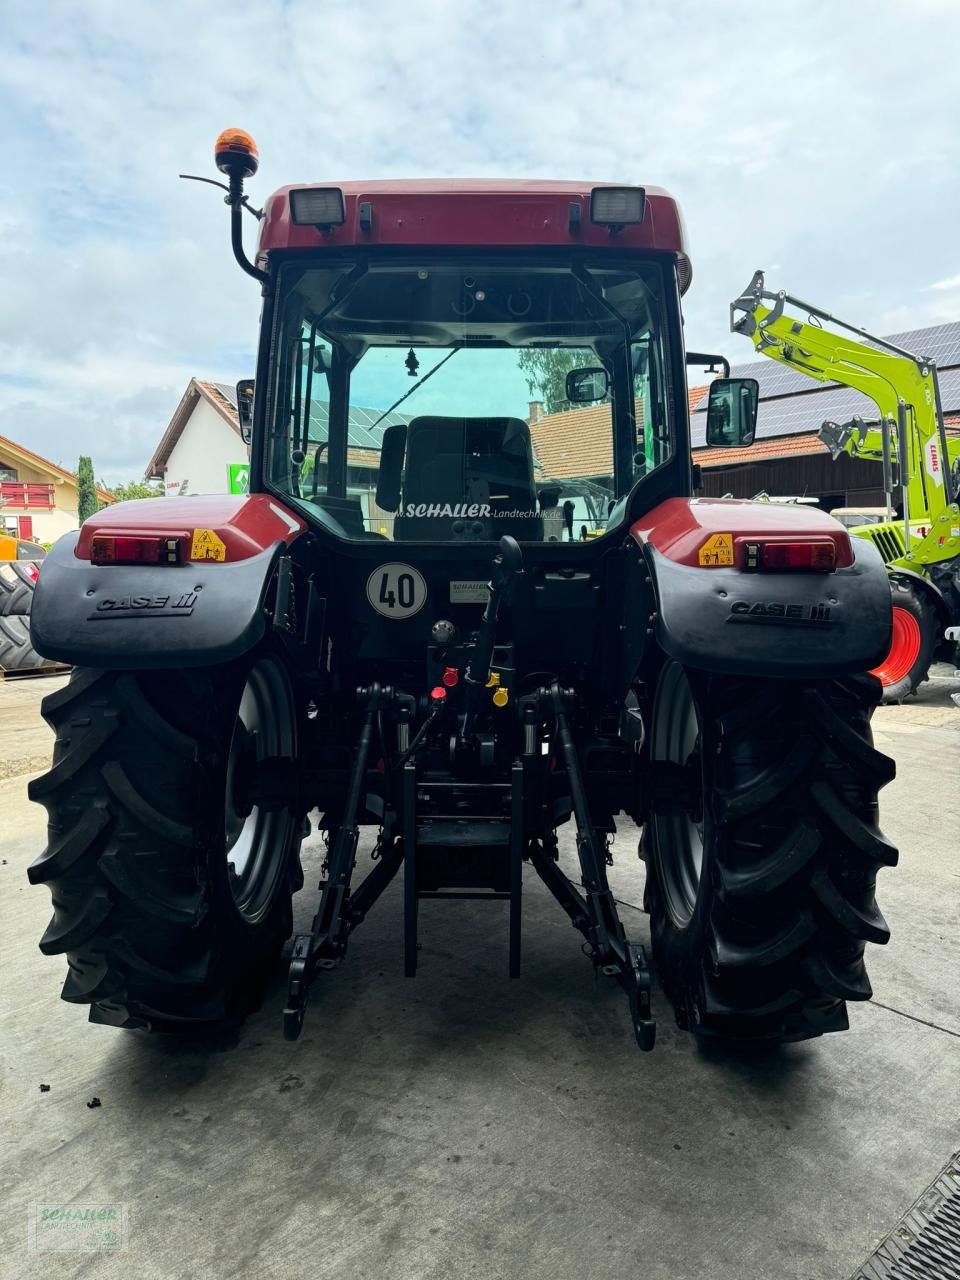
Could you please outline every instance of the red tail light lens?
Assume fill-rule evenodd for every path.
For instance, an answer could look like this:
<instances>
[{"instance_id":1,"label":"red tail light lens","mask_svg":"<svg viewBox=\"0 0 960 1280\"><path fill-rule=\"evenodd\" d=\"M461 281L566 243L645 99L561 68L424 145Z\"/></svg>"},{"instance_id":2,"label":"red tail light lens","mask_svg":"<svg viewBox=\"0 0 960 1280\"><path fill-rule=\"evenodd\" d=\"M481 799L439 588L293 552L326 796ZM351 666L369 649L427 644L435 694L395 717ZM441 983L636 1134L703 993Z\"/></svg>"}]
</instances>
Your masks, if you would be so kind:
<instances>
[{"instance_id":1,"label":"red tail light lens","mask_svg":"<svg viewBox=\"0 0 960 1280\"><path fill-rule=\"evenodd\" d=\"M92 564L100 565L117 564L176 564L180 562L179 539L160 536L96 535L92 538L90 553Z\"/></svg>"},{"instance_id":2,"label":"red tail light lens","mask_svg":"<svg viewBox=\"0 0 960 1280\"><path fill-rule=\"evenodd\" d=\"M799 571L832 572L836 567L836 545L831 539L818 539L801 541L760 543L758 547L758 561L754 567L768 571Z\"/></svg>"}]
</instances>

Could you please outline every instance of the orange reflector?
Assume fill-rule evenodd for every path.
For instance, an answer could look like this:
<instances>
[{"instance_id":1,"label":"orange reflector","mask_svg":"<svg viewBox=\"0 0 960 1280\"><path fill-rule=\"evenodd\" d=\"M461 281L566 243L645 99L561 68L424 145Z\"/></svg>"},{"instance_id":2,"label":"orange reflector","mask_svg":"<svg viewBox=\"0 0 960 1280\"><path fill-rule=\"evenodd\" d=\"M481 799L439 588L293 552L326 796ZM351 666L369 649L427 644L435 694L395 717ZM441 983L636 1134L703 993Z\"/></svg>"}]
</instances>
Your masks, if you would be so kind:
<instances>
[{"instance_id":1,"label":"orange reflector","mask_svg":"<svg viewBox=\"0 0 960 1280\"><path fill-rule=\"evenodd\" d=\"M99 565L120 564L179 564L179 539L161 536L99 535L92 537L90 551L91 563Z\"/></svg>"},{"instance_id":2,"label":"orange reflector","mask_svg":"<svg viewBox=\"0 0 960 1280\"><path fill-rule=\"evenodd\" d=\"M831 539L812 540L785 542L769 542L759 544L759 569L770 571L808 571L831 572L836 569L836 545Z\"/></svg>"}]
</instances>

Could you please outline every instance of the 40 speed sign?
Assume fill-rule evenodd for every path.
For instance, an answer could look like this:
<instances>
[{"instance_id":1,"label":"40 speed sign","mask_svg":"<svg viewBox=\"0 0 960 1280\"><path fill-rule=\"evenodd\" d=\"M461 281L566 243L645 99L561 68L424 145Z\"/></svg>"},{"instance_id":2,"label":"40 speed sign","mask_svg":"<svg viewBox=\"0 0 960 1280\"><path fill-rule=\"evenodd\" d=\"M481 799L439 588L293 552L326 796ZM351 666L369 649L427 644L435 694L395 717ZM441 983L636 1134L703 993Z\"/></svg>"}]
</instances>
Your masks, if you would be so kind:
<instances>
[{"instance_id":1,"label":"40 speed sign","mask_svg":"<svg viewBox=\"0 0 960 1280\"><path fill-rule=\"evenodd\" d=\"M427 587L424 578L416 568L403 563L388 563L380 566L371 573L367 581L366 592L368 601L374 610L383 616L394 619L405 619L417 613L427 601Z\"/></svg>"}]
</instances>

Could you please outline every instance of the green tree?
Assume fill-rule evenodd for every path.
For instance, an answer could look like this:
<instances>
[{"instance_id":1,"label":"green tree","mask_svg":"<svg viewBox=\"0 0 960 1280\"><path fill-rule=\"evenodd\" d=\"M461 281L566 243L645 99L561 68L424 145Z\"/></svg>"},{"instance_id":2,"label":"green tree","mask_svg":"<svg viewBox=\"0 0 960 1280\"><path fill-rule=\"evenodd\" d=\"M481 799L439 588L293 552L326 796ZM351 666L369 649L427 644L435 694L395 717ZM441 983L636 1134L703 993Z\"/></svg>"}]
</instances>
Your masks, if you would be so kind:
<instances>
[{"instance_id":1,"label":"green tree","mask_svg":"<svg viewBox=\"0 0 960 1280\"><path fill-rule=\"evenodd\" d=\"M133 480L127 483L113 486L110 491L117 502L161 497L165 495L162 486L152 485L143 481Z\"/></svg>"},{"instance_id":2,"label":"green tree","mask_svg":"<svg viewBox=\"0 0 960 1280\"><path fill-rule=\"evenodd\" d=\"M518 360L519 366L525 375L530 395L543 401L546 413L557 413L571 408L570 402L566 399L565 380L568 372L584 364L584 351L572 349L523 348L519 351Z\"/></svg>"},{"instance_id":3,"label":"green tree","mask_svg":"<svg viewBox=\"0 0 960 1280\"><path fill-rule=\"evenodd\" d=\"M87 518L96 512L99 508L91 458L87 456L81 456L78 461L77 474L78 504L78 513L79 523L83 524Z\"/></svg>"}]
</instances>

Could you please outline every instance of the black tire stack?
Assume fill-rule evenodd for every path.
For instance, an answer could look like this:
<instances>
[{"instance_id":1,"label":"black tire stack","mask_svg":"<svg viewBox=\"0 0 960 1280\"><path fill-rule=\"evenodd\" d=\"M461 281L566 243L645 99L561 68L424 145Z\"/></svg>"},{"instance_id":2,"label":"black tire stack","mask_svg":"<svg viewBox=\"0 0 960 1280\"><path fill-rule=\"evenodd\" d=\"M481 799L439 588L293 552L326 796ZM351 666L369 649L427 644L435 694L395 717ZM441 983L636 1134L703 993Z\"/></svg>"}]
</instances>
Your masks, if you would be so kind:
<instances>
[{"instance_id":1,"label":"black tire stack","mask_svg":"<svg viewBox=\"0 0 960 1280\"><path fill-rule=\"evenodd\" d=\"M0 670L18 672L39 669L53 664L39 655L33 646L30 633L29 618L39 566L34 560L0 561Z\"/></svg>"}]
</instances>

